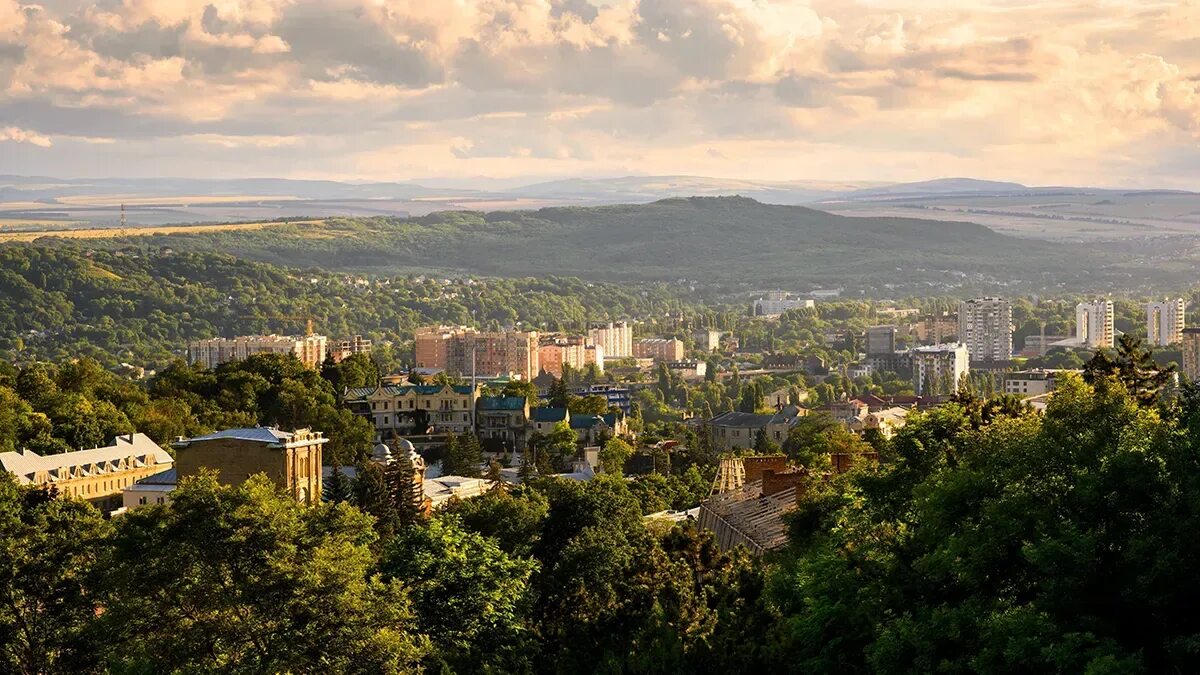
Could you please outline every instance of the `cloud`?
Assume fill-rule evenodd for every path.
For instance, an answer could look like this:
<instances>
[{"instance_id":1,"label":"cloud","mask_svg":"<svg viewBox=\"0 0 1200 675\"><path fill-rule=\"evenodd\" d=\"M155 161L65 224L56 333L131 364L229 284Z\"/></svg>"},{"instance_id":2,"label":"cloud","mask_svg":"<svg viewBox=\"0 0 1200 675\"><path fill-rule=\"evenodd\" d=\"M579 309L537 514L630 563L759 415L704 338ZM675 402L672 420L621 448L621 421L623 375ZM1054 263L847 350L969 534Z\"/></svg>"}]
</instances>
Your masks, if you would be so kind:
<instances>
[{"instance_id":1,"label":"cloud","mask_svg":"<svg viewBox=\"0 0 1200 675\"><path fill-rule=\"evenodd\" d=\"M14 127L5 127L0 129L0 142L10 141L20 143L27 143L39 147L48 148L53 145L49 137L33 132Z\"/></svg>"},{"instance_id":2,"label":"cloud","mask_svg":"<svg viewBox=\"0 0 1200 675\"><path fill-rule=\"evenodd\" d=\"M1196 2L1148 3L1126 0L1033 3L1004 0L448 0L100 0L90 2L0 0L0 127L38 149L41 171L76 175L80 155L95 145L113 159L97 165L113 171L198 174L219 165L254 174L412 170L447 174L650 171L729 174L745 171L772 178L829 177L831 159L840 179L907 178L962 173L1035 181L1075 169L1111 182L1138 175L1139 168L1187 167L1200 152L1200 41L1194 29L1200 7ZM29 155L0 154L0 171L20 172ZM393 163L388 152L422 156ZM1173 159L1169 166L1156 158L1168 149Z\"/></svg>"}]
</instances>

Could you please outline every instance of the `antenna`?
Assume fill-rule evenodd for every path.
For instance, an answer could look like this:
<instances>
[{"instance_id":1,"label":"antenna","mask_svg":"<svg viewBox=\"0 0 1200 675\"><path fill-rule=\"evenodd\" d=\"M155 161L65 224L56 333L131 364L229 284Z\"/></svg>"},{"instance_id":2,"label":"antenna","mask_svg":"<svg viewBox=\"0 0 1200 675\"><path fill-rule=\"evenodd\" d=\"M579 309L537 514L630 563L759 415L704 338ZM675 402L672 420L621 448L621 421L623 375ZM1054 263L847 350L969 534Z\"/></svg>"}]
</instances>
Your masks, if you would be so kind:
<instances>
[{"instance_id":1,"label":"antenna","mask_svg":"<svg viewBox=\"0 0 1200 675\"><path fill-rule=\"evenodd\" d=\"M120 206L120 226L123 230L127 226L126 214L126 208L124 202Z\"/></svg>"}]
</instances>

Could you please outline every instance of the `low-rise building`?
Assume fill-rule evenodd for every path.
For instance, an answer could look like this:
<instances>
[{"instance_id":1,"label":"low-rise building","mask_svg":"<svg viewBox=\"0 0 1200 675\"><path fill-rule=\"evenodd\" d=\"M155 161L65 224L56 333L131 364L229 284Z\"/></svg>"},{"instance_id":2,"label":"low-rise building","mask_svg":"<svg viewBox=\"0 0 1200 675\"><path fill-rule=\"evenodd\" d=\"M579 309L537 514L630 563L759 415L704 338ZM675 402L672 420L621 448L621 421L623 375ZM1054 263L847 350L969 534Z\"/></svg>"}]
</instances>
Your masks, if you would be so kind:
<instances>
[{"instance_id":1,"label":"low-rise building","mask_svg":"<svg viewBox=\"0 0 1200 675\"><path fill-rule=\"evenodd\" d=\"M344 402L352 412L368 418L374 425L378 439L388 440L406 435L424 433L432 429L432 433L466 433L474 430L475 403L479 392L470 385L431 384L427 385L393 385L348 389L344 394Z\"/></svg>"},{"instance_id":2,"label":"low-rise building","mask_svg":"<svg viewBox=\"0 0 1200 675\"><path fill-rule=\"evenodd\" d=\"M481 440L491 440L503 444L505 448L516 452L523 449L530 420L530 405L524 397L499 396L478 398L476 418L476 432Z\"/></svg>"},{"instance_id":3,"label":"low-rise building","mask_svg":"<svg viewBox=\"0 0 1200 675\"><path fill-rule=\"evenodd\" d=\"M700 379L705 377L707 372L707 364L705 361L693 360L683 360L679 361L673 361L665 363L667 370L678 375L685 379Z\"/></svg>"},{"instance_id":4,"label":"low-rise building","mask_svg":"<svg viewBox=\"0 0 1200 675\"><path fill-rule=\"evenodd\" d=\"M1077 370L1045 369L1031 369L1006 373L1004 380L1004 393L1026 397L1039 396L1053 391L1056 387L1056 380L1064 373L1070 372L1077 373L1082 372Z\"/></svg>"},{"instance_id":5,"label":"low-rise building","mask_svg":"<svg viewBox=\"0 0 1200 675\"><path fill-rule=\"evenodd\" d=\"M765 432L768 439L780 444L786 440L788 432L798 418L808 412L796 406L788 406L772 414L763 414L729 411L713 417L708 423L714 446L723 452L732 450L753 448L755 441L760 430Z\"/></svg>"},{"instance_id":6,"label":"low-rise building","mask_svg":"<svg viewBox=\"0 0 1200 675\"><path fill-rule=\"evenodd\" d=\"M0 453L0 468L14 475L18 484L50 489L65 497L86 500L105 513L119 508L122 503L122 491L142 479L170 470L175 462L170 454L143 433L119 435L110 446L44 456L29 450Z\"/></svg>"},{"instance_id":7,"label":"low-rise building","mask_svg":"<svg viewBox=\"0 0 1200 675\"><path fill-rule=\"evenodd\" d=\"M322 446L329 441L322 433L305 428L289 432L267 427L256 427L224 430L192 438L182 438L171 444L177 451L175 468L179 478L198 475L205 470L216 470L220 482L229 485L240 485L253 475L264 474L300 502L314 504L320 502L322 482Z\"/></svg>"},{"instance_id":8,"label":"low-rise building","mask_svg":"<svg viewBox=\"0 0 1200 675\"><path fill-rule=\"evenodd\" d=\"M758 316L775 316L796 309L810 309L816 306L812 299L796 298L789 293L777 290L769 292L763 297L756 300L753 306L753 315Z\"/></svg>"}]
</instances>

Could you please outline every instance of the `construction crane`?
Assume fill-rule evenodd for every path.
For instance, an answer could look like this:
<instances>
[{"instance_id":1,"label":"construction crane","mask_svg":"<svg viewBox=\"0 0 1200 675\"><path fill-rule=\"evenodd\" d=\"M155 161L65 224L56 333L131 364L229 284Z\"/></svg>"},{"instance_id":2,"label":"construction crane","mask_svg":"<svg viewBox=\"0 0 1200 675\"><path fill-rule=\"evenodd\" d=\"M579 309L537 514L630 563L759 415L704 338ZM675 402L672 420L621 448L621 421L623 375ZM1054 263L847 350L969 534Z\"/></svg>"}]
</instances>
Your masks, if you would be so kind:
<instances>
[{"instance_id":1,"label":"construction crane","mask_svg":"<svg viewBox=\"0 0 1200 675\"><path fill-rule=\"evenodd\" d=\"M310 316L282 315L267 315L263 316L255 315L243 315L238 318L245 320L285 321L283 322L305 323L306 329L306 336L312 336L314 333L314 319Z\"/></svg>"}]
</instances>

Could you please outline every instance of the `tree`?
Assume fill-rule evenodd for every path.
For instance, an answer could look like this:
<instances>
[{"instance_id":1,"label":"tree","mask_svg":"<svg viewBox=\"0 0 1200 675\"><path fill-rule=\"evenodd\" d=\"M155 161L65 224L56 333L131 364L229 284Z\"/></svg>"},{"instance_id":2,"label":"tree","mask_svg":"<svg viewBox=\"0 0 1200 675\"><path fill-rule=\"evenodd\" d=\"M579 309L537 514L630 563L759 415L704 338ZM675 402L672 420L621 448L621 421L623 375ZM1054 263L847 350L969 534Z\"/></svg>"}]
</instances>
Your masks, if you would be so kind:
<instances>
[{"instance_id":1,"label":"tree","mask_svg":"<svg viewBox=\"0 0 1200 675\"><path fill-rule=\"evenodd\" d=\"M442 465L442 474L447 475L453 475L469 477L479 477L484 460L482 448L479 439L468 431L456 437L452 435L448 441L446 455Z\"/></svg>"},{"instance_id":2,"label":"tree","mask_svg":"<svg viewBox=\"0 0 1200 675\"><path fill-rule=\"evenodd\" d=\"M98 654L104 638L91 627L102 605L93 588L94 578L106 558L109 547L110 524L103 520L98 510L83 502L58 498L55 492L19 487L11 473L0 471L0 672L55 674L98 671Z\"/></svg>"},{"instance_id":3,"label":"tree","mask_svg":"<svg viewBox=\"0 0 1200 675\"><path fill-rule=\"evenodd\" d=\"M520 397L531 403L536 402L539 396L537 388L531 381L525 380L510 380L504 384L501 393L502 396L511 397Z\"/></svg>"},{"instance_id":4,"label":"tree","mask_svg":"<svg viewBox=\"0 0 1200 675\"><path fill-rule=\"evenodd\" d=\"M383 471L387 493L397 525L402 526L411 526L423 520L427 512L426 499L417 470L408 453L400 452L398 457L388 464Z\"/></svg>"},{"instance_id":5,"label":"tree","mask_svg":"<svg viewBox=\"0 0 1200 675\"><path fill-rule=\"evenodd\" d=\"M574 397L570 404L570 412L574 415L602 415L608 413L608 402L605 397L598 395L591 395L583 397Z\"/></svg>"},{"instance_id":6,"label":"tree","mask_svg":"<svg viewBox=\"0 0 1200 675\"><path fill-rule=\"evenodd\" d=\"M779 454L783 451L779 444L769 438L765 427L761 427L756 433L753 448L756 455L772 455Z\"/></svg>"},{"instance_id":7,"label":"tree","mask_svg":"<svg viewBox=\"0 0 1200 675\"><path fill-rule=\"evenodd\" d=\"M352 483L343 472L340 466L335 465L332 469L331 475L328 481L323 485L322 494L322 499L327 502L335 503L348 502L353 500Z\"/></svg>"},{"instance_id":8,"label":"tree","mask_svg":"<svg viewBox=\"0 0 1200 675\"><path fill-rule=\"evenodd\" d=\"M216 667L234 672L398 672L412 669L428 649L427 639L416 631L405 589L399 582L375 577L372 546L376 540L369 517L347 504L302 506L260 475L236 487L223 486L210 474L181 481L169 504L138 509L120 518L106 581L102 620L106 655L114 670L149 672L202 671Z\"/></svg>"},{"instance_id":9,"label":"tree","mask_svg":"<svg viewBox=\"0 0 1200 675\"><path fill-rule=\"evenodd\" d=\"M380 376L378 367L369 354L363 353L351 354L340 362L333 362L332 352L322 365L321 376L331 384L336 396L340 398L347 388L371 387L378 384Z\"/></svg>"},{"instance_id":10,"label":"tree","mask_svg":"<svg viewBox=\"0 0 1200 675\"><path fill-rule=\"evenodd\" d=\"M574 396L569 392L564 378L555 378L552 383L549 390L548 405L555 408L569 408L571 401Z\"/></svg>"},{"instance_id":11,"label":"tree","mask_svg":"<svg viewBox=\"0 0 1200 675\"><path fill-rule=\"evenodd\" d=\"M1085 381L1097 387L1108 378L1113 378L1121 382L1141 405L1150 406L1156 402L1164 390L1173 380L1174 366L1161 366L1154 361L1152 350L1146 347L1141 339L1124 332L1119 338L1115 354L1100 348L1083 367Z\"/></svg>"},{"instance_id":12,"label":"tree","mask_svg":"<svg viewBox=\"0 0 1200 675\"><path fill-rule=\"evenodd\" d=\"M634 454L634 448L624 441L618 438L612 438L605 443L599 454L599 459L602 471L607 474L622 475L624 466Z\"/></svg>"},{"instance_id":13,"label":"tree","mask_svg":"<svg viewBox=\"0 0 1200 675\"><path fill-rule=\"evenodd\" d=\"M434 643L436 658L455 672L487 670L513 671L528 656L521 643L528 638L522 622L526 605L527 582L536 565L533 561L508 556L491 540L464 529L452 516L431 519L426 525L405 529L389 545L381 565L385 578L402 582L412 599L421 632L438 636Z\"/></svg>"}]
</instances>

